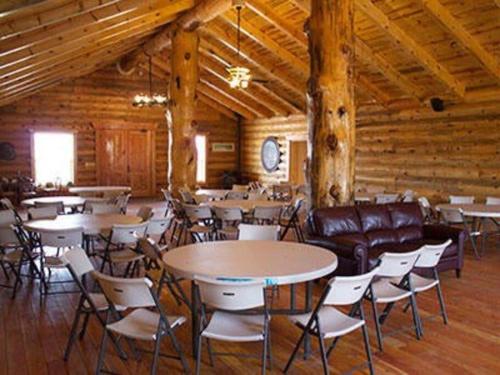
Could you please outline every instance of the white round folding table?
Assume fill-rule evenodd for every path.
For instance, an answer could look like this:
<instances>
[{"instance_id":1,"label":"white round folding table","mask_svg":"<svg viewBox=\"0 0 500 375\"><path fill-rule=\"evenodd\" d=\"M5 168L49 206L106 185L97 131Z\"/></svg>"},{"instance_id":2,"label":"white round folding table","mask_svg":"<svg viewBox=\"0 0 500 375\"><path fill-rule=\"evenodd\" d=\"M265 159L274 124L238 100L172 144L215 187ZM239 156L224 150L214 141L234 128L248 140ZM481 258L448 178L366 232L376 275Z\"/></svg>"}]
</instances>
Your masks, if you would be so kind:
<instances>
[{"instance_id":1,"label":"white round folding table","mask_svg":"<svg viewBox=\"0 0 500 375\"><path fill-rule=\"evenodd\" d=\"M338 262L337 257L333 252L319 247L300 243L281 241L215 241L192 244L173 249L163 255L163 261L168 271L177 276L192 280L191 296L193 353L197 352L197 337L198 317L196 313L198 305L196 287L193 280L197 276L234 281L251 279L262 280L268 285L291 285L306 282L305 308L299 311L295 307L294 297L289 310L271 310L272 313L301 313L312 310L312 294L311 281L332 273L337 267ZM309 347L309 340L306 340L307 352Z\"/></svg>"},{"instance_id":2,"label":"white round folding table","mask_svg":"<svg viewBox=\"0 0 500 375\"><path fill-rule=\"evenodd\" d=\"M84 205L86 199L78 196L51 196L47 197L43 197L27 199L22 201L21 204L25 207L35 207L37 202L50 204L51 203L57 203L61 202L65 208L70 208L75 209Z\"/></svg>"},{"instance_id":3,"label":"white round folding table","mask_svg":"<svg viewBox=\"0 0 500 375\"><path fill-rule=\"evenodd\" d=\"M215 201L202 203L211 207L226 208L240 208L243 212L247 213L251 211L257 207L283 207L288 203L279 201L259 200L225 200L221 201Z\"/></svg>"}]
</instances>

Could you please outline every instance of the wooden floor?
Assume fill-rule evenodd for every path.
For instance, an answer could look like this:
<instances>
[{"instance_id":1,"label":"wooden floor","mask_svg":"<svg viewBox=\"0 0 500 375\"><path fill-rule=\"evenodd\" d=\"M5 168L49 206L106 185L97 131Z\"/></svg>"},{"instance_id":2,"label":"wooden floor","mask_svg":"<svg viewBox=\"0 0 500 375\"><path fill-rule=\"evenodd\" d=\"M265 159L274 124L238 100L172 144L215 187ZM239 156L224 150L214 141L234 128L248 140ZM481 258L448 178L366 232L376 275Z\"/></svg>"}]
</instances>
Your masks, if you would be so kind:
<instances>
[{"instance_id":1,"label":"wooden floor","mask_svg":"<svg viewBox=\"0 0 500 375\"><path fill-rule=\"evenodd\" d=\"M474 260L468 248L462 279L456 279L454 272L442 273L442 281L450 322L446 327L438 317L424 322L425 336L418 342L411 331L403 332L385 339L385 351L381 353L376 351L373 321L368 317L376 374L500 374L500 252L493 241L489 244L485 257L480 261ZM87 336L76 345L68 363L63 362L63 353L73 317L77 295L49 296L40 306L36 283L26 280L16 299L12 302L9 290L0 289L0 374L89 374L94 372L101 333L101 327L92 319ZM281 373L300 333L284 316L276 316L271 321L273 357L273 373ZM330 359L330 370L332 374L342 373L365 360L361 332L355 332L342 339ZM202 373L213 374L254 374L259 372L259 360L233 357L217 357L213 368L209 367L205 351ZM131 359L123 363L110 348L106 360L107 368L119 374L145 374L149 372L150 356L145 353L139 363ZM307 361L297 360L290 374L315 374L321 372L317 343L313 342L313 356ZM419 296L418 301L421 315L425 318L439 311L434 291ZM261 352L258 344L214 343L215 350L243 352L249 354ZM384 329L387 331L411 324L411 315L397 308L392 313ZM194 362L190 356L190 322L178 329L177 334L194 370ZM159 373L181 373L180 362L162 358ZM186 308L177 306L166 293L161 299L169 313L189 315ZM288 288L282 286L277 304L285 306L288 301ZM314 297L318 297L324 282L314 286ZM166 353L172 349L166 339L162 348ZM299 288L299 297L302 302L303 290ZM157 213L162 210L158 204ZM367 373L365 368L359 373ZM187 281L184 287L189 288Z\"/></svg>"}]
</instances>

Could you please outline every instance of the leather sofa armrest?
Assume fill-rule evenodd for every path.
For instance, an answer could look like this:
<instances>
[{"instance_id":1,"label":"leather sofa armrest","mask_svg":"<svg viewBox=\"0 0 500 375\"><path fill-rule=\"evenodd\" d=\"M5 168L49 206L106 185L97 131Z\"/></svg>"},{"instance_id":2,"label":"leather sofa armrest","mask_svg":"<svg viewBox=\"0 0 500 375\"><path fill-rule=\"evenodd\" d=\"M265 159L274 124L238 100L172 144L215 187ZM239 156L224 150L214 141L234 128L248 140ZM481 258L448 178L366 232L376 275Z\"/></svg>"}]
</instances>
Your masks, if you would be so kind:
<instances>
[{"instance_id":1,"label":"leather sofa armrest","mask_svg":"<svg viewBox=\"0 0 500 375\"><path fill-rule=\"evenodd\" d=\"M364 246L354 242L350 241L344 239L342 240L313 236L310 235L306 237L305 243L325 248L330 250L336 254L342 257L350 259L354 259L360 261L364 260L362 264L366 263L366 260L368 256L368 251Z\"/></svg>"}]
</instances>

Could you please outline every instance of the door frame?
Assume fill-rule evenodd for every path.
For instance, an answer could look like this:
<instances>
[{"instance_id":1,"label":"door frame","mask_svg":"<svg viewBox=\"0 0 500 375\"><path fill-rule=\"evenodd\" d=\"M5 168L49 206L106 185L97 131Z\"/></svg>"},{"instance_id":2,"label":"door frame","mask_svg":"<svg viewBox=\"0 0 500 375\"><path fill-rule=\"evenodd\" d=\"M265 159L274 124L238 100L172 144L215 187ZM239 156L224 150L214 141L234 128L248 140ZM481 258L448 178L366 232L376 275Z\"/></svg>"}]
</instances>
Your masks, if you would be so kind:
<instances>
[{"instance_id":1,"label":"door frame","mask_svg":"<svg viewBox=\"0 0 500 375\"><path fill-rule=\"evenodd\" d=\"M290 174L291 154L291 143L294 142L307 142L307 146L309 149L308 138L307 134L297 134L295 135L289 135L285 137L286 141L287 148L287 152L286 173L286 181L290 183Z\"/></svg>"},{"instance_id":2,"label":"door frame","mask_svg":"<svg viewBox=\"0 0 500 375\"><path fill-rule=\"evenodd\" d=\"M151 179L150 196L156 196L156 137L157 123L125 123L111 122L109 123L92 123L95 133L95 142L96 164L96 180L98 184L100 183L99 178L100 164L101 162L99 154L97 151L100 130L122 130L126 131L133 130L145 130L150 132L151 150L150 160L151 170ZM128 163L128 157L127 159L127 165Z\"/></svg>"}]
</instances>

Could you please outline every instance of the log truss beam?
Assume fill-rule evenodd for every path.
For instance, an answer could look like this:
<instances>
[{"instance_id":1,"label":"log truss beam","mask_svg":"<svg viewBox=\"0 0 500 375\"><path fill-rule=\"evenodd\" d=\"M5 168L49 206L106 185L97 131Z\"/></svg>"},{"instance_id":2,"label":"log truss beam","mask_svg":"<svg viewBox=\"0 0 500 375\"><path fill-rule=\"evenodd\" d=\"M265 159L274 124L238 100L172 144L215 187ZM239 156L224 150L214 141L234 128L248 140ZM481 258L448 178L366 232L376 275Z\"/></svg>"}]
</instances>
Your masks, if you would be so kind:
<instances>
[{"instance_id":1,"label":"log truss beam","mask_svg":"<svg viewBox=\"0 0 500 375\"><path fill-rule=\"evenodd\" d=\"M445 6L444 6L437 0L420 0L421 3L424 9L462 44L468 51L480 61L484 68L498 80L500 77L500 62L495 56L487 51L458 21Z\"/></svg>"}]
</instances>

